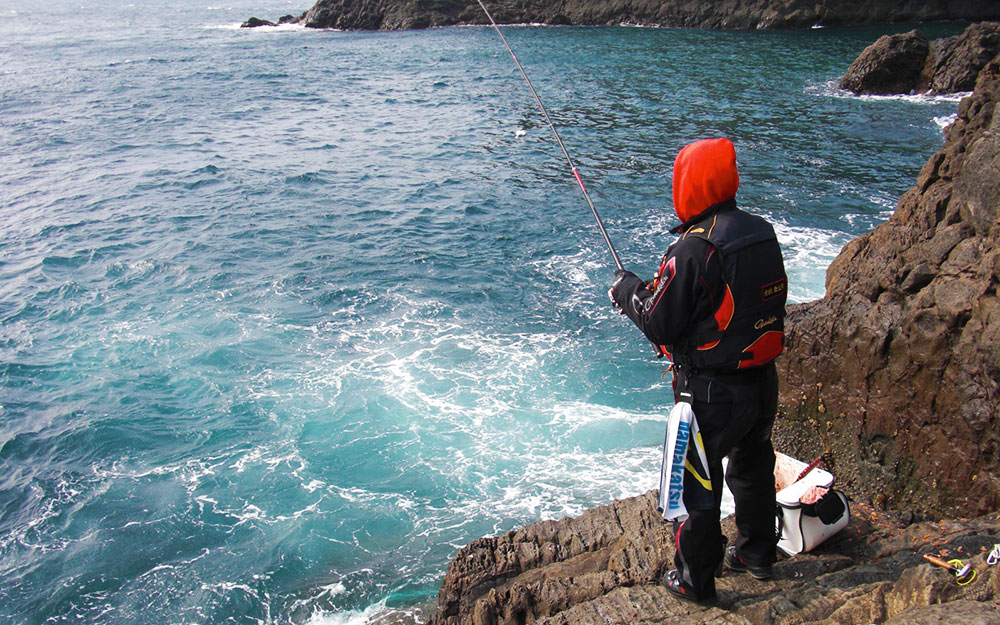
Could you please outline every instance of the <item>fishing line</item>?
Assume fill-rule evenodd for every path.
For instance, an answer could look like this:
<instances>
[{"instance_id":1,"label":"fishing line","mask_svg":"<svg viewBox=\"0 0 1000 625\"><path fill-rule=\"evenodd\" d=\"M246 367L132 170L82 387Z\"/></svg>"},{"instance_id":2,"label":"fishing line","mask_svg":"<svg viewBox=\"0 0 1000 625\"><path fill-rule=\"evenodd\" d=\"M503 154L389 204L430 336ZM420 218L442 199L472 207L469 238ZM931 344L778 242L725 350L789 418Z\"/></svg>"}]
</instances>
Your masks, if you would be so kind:
<instances>
[{"instance_id":1,"label":"fishing line","mask_svg":"<svg viewBox=\"0 0 1000 625\"><path fill-rule=\"evenodd\" d=\"M618 270L623 270L623 266L606 230L602 220L586 188L576 167L557 130L519 60L486 7L482 0L477 0L501 40L513 59L520 73L527 85L534 99L570 167L573 174L596 221L598 227L603 237Z\"/></svg>"}]
</instances>

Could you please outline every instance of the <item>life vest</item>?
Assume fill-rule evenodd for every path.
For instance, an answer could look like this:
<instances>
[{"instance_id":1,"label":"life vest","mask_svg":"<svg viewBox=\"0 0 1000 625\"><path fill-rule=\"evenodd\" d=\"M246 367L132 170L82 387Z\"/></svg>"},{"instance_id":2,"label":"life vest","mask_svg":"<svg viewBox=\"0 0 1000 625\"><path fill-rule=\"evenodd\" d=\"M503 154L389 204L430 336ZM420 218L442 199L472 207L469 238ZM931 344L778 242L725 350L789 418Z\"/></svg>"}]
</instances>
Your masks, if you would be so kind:
<instances>
[{"instance_id":1,"label":"life vest","mask_svg":"<svg viewBox=\"0 0 1000 625\"><path fill-rule=\"evenodd\" d=\"M681 342L667 349L672 354L674 362L698 369L738 369L762 366L772 361L783 351L785 306L787 295L787 281L780 248L772 227L766 220L734 208L714 213L687 228L682 238L697 237L709 242L721 256L725 286L722 301L712 316L697 323Z\"/></svg>"}]
</instances>

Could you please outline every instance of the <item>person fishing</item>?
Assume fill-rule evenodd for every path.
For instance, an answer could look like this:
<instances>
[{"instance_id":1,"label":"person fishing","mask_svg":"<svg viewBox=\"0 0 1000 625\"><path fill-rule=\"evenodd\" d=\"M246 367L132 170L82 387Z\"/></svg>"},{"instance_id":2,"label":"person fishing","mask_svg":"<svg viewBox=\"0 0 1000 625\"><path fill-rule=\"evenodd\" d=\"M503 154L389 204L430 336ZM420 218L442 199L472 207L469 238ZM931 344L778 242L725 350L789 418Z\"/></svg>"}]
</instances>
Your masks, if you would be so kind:
<instances>
[{"instance_id":1,"label":"person fishing","mask_svg":"<svg viewBox=\"0 0 1000 625\"><path fill-rule=\"evenodd\" d=\"M661 579L668 591L680 598L708 605L716 602L715 574L723 562L733 571L746 572L758 579L769 579L776 556L774 457L771 432L777 409L778 376L773 360L782 352L787 281L781 251L773 229L766 220L739 209L735 199L739 183L735 146L726 138L700 140L684 147L676 157L673 173L673 204L681 225L670 231L681 236L664 254L657 276L648 282L621 268L617 270L610 294L613 304L643 332L661 354L672 361L674 397L683 391L693 396L692 406L704 443L712 496L697 497L686 485L682 494L688 517L675 525L675 567ZM729 456L725 479L734 496L737 534L735 544L727 548L720 521L723 484L722 459Z\"/></svg>"},{"instance_id":2,"label":"person fishing","mask_svg":"<svg viewBox=\"0 0 1000 625\"><path fill-rule=\"evenodd\" d=\"M525 70L482 0L477 2L511 56L561 150L618 270L610 293L613 301L653 342L659 355L666 355L674 362L674 396L693 394L693 407L707 454L711 496L683 495L689 516L675 527L677 568L667 572L662 581L673 595L704 604L717 601L713 574L723 560L734 571L746 571L758 579L768 579L776 556L774 466L771 429L777 410L777 375L773 360L782 351L787 279L777 238L768 222L737 209L735 195L739 184L735 148L728 139L701 140L683 148L675 161L673 189L675 211L683 224L674 230L683 236L667 250L656 278L649 284L625 270L580 175ZM736 544L727 549L721 530L722 458L729 456L726 479L735 499L738 534Z\"/></svg>"}]
</instances>

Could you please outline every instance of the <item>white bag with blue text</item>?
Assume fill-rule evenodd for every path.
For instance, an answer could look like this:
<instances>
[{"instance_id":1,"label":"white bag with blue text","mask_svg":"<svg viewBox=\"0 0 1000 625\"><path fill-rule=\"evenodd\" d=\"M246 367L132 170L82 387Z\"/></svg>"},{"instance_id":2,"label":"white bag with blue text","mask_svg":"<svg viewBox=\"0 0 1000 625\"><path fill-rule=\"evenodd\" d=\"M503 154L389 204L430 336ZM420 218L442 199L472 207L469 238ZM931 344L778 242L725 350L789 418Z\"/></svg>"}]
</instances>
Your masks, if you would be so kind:
<instances>
[{"instance_id":1,"label":"white bag with blue text","mask_svg":"<svg viewBox=\"0 0 1000 625\"><path fill-rule=\"evenodd\" d=\"M685 390L678 393L678 401L670 413L667 424L661 469L658 509L665 520L681 522L688 517L687 504L702 507L711 504L713 497L710 474L705 449L692 406L691 394Z\"/></svg>"}]
</instances>

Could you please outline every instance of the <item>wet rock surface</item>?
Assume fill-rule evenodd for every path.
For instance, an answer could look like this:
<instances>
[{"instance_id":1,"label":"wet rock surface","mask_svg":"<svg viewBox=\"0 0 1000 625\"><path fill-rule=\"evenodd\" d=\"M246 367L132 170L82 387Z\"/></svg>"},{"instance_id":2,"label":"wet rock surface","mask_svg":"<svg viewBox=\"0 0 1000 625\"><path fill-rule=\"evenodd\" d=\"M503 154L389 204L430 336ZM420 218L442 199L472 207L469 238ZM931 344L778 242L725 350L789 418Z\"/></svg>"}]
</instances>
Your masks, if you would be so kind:
<instances>
[{"instance_id":1,"label":"wet rock surface","mask_svg":"<svg viewBox=\"0 0 1000 625\"><path fill-rule=\"evenodd\" d=\"M514 0L507 2L485 2L498 23L526 23L560 25L606 25L633 24L678 27L729 29L807 28L819 25L829 26L878 22L916 22L957 19L975 21L1000 19L1000 4L976 0L898 1L883 0L826 2L820 3L804 0L721 0L713 3L696 0ZM334 28L348 30L396 30L467 24L483 24L488 22L476 0L318 0L314 6L297 18L296 22L312 28Z\"/></svg>"},{"instance_id":2,"label":"wet rock surface","mask_svg":"<svg viewBox=\"0 0 1000 625\"><path fill-rule=\"evenodd\" d=\"M1000 623L1000 567L986 565L985 555L1000 540L1000 514L948 522L915 521L913 515L879 512L864 504L854 506L849 526L812 552L778 561L773 579L762 581L729 570L716 582L721 602L711 609L674 598L657 581L673 564L672 528L655 512L656 492L652 492L591 510L578 517L534 524L501 536L479 539L458 552L448 571L439 594L438 612L430 618L433 625L504 625L535 623L550 625L659 624L763 624L819 623L823 624L918 623L961 616L965 623ZM972 584L959 586L950 572L923 561L924 552L972 564L978 577ZM736 529L728 518L723 529L732 538Z\"/></svg>"}]
</instances>

